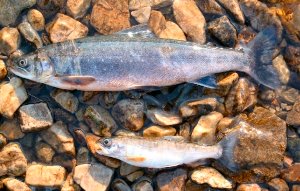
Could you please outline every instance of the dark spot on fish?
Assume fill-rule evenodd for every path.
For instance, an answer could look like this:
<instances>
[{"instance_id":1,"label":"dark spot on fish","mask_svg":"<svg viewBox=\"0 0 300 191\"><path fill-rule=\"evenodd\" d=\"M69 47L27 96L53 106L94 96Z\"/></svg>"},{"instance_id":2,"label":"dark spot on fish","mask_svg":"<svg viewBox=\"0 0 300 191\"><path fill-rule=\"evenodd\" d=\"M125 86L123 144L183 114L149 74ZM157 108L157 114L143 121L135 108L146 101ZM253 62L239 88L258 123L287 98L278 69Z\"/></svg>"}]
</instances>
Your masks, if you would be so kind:
<instances>
[{"instance_id":1,"label":"dark spot on fish","mask_svg":"<svg viewBox=\"0 0 300 191\"><path fill-rule=\"evenodd\" d=\"M66 77L62 77L61 80L65 83L67 83L71 85L87 85L97 80L94 77L90 76L68 76Z\"/></svg>"}]
</instances>

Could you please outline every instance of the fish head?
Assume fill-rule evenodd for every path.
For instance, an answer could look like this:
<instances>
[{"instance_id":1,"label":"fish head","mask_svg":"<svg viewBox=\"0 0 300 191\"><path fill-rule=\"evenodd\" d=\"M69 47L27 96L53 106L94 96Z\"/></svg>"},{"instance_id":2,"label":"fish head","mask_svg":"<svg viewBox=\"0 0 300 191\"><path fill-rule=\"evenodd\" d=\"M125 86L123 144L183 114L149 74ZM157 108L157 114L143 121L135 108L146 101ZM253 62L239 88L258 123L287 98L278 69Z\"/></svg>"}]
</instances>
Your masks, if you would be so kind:
<instances>
[{"instance_id":1,"label":"fish head","mask_svg":"<svg viewBox=\"0 0 300 191\"><path fill-rule=\"evenodd\" d=\"M113 157L117 157L122 155L122 153L124 150L116 139L110 138L102 138L104 139L99 139L97 143L98 148L97 152L98 154Z\"/></svg>"},{"instance_id":2,"label":"fish head","mask_svg":"<svg viewBox=\"0 0 300 191\"><path fill-rule=\"evenodd\" d=\"M37 51L29 54L16 57L11 57L8 61L8 67L9 71L20 77L31 80L39 82L44 82L48 80L55 72L54 71L54 67L50 59L45 52Z\"/></svg>"}]
</instances>

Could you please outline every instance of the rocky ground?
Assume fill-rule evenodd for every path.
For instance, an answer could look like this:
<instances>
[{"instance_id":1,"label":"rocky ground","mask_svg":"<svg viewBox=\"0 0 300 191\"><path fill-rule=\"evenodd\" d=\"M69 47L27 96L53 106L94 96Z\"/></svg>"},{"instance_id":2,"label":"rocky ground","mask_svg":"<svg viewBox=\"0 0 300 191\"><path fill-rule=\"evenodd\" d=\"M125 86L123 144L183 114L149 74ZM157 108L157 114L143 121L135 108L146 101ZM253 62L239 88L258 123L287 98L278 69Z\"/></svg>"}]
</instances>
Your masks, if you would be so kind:
<instances>
[{"instance_id":1,"label":"rocky ground","mask_svg":"<svg viewBox=\"0 0 300 191\"><path fill-rule=\"evenodd\" d=\"M13 191L46 190L79 191L77 190L98 191L110 190L117 191L185 190L189 191L204 190L255 190L296 191L300 190L300 100L299 84L294 82L300 71L300 1L294 0L155 0L0 0L0 179L0 189ZM7 73L5 62L8 57L22 54L48 44L97 34L108 35L141 23L147 23L155 35L160 38L175 39L228 48L236 48L241 41L247 43L260 31L269 25L275 25L281 38L280 46L274 57L273 64L279 73L283 86L275 91L259 85L243 73L232 72L217 74L219 89L209 89L189 84L163 88L157 91L95 92L64 91L22 79ZM177 135L195 143L210 145L215 144L231 131L240 131L239 142L235 149L233 160L239 165L239 171L231 172L226 165L213 160L204 165L195 167L183 166L167 169L146 169L132 166L114 159L97 155L93 143L97 136L133 136L156 137ZM86 146L76 128L82 129L86 133L91 133Z\"/></svg>"}]
</instances>

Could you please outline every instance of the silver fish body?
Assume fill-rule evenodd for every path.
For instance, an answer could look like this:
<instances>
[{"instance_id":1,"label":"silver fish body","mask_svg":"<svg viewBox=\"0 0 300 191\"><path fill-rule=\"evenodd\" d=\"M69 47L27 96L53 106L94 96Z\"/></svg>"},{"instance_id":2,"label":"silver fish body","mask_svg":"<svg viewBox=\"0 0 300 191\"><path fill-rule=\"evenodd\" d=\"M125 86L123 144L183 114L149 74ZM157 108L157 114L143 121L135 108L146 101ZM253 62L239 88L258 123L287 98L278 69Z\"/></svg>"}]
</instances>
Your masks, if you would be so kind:
<instances>
[{"instance_id":1,"label":"silver fish body","mask_svg":"<svg viewBox=\"0 0 300 191\"><path fill-rule=\"evenodd\" d=\"M261 39L268 37L264 33L260 37L242 51L204 46L189 42L139 37L131 37L127 35L117 35L90 37L49 45L34 52L11 61L10 67L10 71L19 76L35 81L47 84L62 89L75 89L87 91L117 91L147 87L157 87L166 86L195 81L203 77L216 73L233 70L246 72L263 84L273 88L278 84L278 78L274 73L274 69L268 67L267 70L260 67L260 73L257 73L257 67L262 61L255 57L267 57L266 62L270 62L269 54L274 48L274 43L269 43L269 50L261 53L256 53L255 49ZM270 80L261 78L266 72L273 75L269 75ZM266 40L272 42L275 40L270 38Z\"/></svg>"}]
</instances>

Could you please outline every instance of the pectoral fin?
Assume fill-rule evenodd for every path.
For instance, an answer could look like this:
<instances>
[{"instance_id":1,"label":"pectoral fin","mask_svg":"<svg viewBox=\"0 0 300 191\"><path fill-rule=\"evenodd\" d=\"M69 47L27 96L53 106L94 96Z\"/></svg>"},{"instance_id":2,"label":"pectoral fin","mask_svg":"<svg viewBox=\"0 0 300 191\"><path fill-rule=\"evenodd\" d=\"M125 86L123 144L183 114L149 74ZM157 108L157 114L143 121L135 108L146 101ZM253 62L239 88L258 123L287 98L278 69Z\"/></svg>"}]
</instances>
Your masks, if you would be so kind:
<instances>
[{"instance_id":1,"label":"pectoral fin","mask_svg":"<svg viewBox=\"0 0 300 191\"><path fill-rule=\"evenodd\" d=\"M190 83L202 86L213 89L216 89L217 87L217 83L216 78L213 74L213 76L207 76L200 79L199 80L190 82Z\"/></svg>"},{"instance_id":2,"label":"pectoral fin","mask_svg":"<svg viewBox=\"0 0 300 191\"><path fill-rule=\"evenodd\" d=\"M94 77L90 76L64 76L62 77L58 77L60 78L62 82L72 85L87 85L97 80Z\"/></svg>"}]
</instances>

